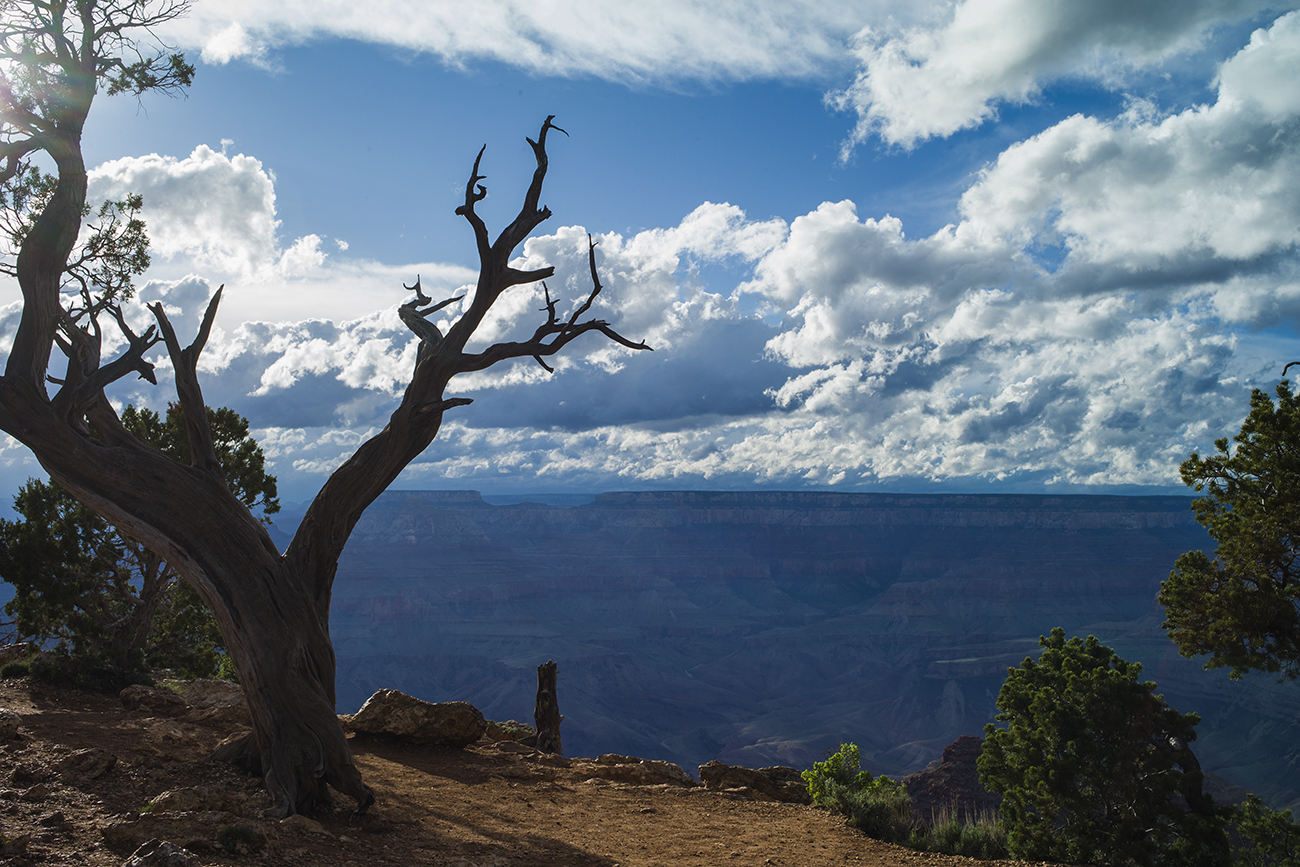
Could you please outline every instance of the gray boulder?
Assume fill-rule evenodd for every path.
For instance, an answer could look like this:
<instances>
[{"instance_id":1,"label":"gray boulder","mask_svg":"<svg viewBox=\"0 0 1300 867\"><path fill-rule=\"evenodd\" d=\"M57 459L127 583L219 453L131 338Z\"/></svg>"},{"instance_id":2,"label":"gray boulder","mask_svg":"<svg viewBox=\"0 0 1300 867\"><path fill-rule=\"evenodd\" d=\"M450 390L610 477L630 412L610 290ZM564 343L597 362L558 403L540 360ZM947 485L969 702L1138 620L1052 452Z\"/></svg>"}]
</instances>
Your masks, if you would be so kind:
<instances>
[{"instance_id":1,"label":"gray boulder","mask_svg":"<svg viewBox=\"0 0 1300 867\"><path fill-rule=\"evenodd\" d=\"M430 703L391 689L383 689L374 693L355 714L343 718L346 727L359 734L388 736L424 745L444 745L462 748L480 740L487 727L486 720L478 709L466 702Z\"/></svg>"},{"instance_id":2,"label":"gray boulder","mask_svg":"<svg viewBox=\"0 0 1300 867\"><path fill-rule=\"evenodd\" d=\"M30 643L25 642L0 646L0 666L16 661L23 660L31 656L36 651L36 646Z\"/></svg>"},{"instance_id":3,"label":"gray boulder","mask_svg":"<svg viewBox=\"0 0 1300 867\"><path fill-rule=\"evenodd\" d=\"M253 723L241 688L236 684L226 681L208 679L193 682L182 694L190 709L185 718L190 721L250 727Z\"/></svg>"}]
</instances>

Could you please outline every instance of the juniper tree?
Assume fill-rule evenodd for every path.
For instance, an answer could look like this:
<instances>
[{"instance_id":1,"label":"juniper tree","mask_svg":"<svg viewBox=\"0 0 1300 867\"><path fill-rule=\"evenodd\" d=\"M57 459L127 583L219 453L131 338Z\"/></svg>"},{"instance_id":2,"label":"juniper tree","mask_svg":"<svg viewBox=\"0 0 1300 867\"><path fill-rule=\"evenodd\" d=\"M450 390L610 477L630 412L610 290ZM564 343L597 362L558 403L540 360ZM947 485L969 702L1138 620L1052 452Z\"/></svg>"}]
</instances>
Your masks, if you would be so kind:
<instances>
[{"instance_id":1,"label":"juniper tree","mask_svg":"<svg viewBox=\"0 0 1300 867\"><path fill-rule=\"evenodd\" d=\"M1142 665L1124 660L1093 637L1067 639L1059 626L1039 641L1044 653L1036 660L1028 658L1011 670L997 698L997 720L1006 727L986 726L986 740L977 764L983 786L1004 796L999 809L1007 834L1007 848L1012 857L1074 864L1165 865L1181 867L1227 865L1228 845L1220 813L1202 790L1203 774L1190 746L1199 717L1174 711L1155 690L1155 683L1139 681Z\"/></svg>"},{"instance_id":2,"label":"juniper tree","mask_svg":"<svg viewBox=\"0 0 1300 867\"><path fill-rule=\"evenodd\" d=\"M1230 443L1226 437L1215 441L1215 454L1203 457L1194 453L1179 467L1183 481L1203 496L1192 502L1196 517L1217 544L1213 559L1200 550L1181 555L1162 587L1158 599L1165 609L1165 628L1183 656L1207 655L1206 668L1228 667L1234 679L1253 669L1276 674L1282 679L1296 679L1300 671L1300 401L1285 379L1276 386L1276 402L1260 389L1253 390L1248 416Z\"/></svg>"}]
</instances>

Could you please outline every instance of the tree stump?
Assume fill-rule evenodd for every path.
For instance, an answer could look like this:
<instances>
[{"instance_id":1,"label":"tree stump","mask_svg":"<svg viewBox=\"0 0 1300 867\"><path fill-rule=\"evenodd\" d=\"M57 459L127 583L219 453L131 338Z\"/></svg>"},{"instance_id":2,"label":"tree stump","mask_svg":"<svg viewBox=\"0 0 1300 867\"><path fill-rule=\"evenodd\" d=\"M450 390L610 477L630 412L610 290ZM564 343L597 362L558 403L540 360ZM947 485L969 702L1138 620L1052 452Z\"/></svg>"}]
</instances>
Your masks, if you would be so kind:
<instances>
[{"instance_id":1,"label":"tree stump","mask_svg":"<svg viewBox=\"0 0 1300 867\"><path fill-rule=\"evenodd\" d=\"M536 748L540 751L557 755L562 755L560 724L564 718L559 712L556 696L557 664L553 661L537 666L538 682L534 718L537 731L536 740Z\"/></svg>"}]
</instances>

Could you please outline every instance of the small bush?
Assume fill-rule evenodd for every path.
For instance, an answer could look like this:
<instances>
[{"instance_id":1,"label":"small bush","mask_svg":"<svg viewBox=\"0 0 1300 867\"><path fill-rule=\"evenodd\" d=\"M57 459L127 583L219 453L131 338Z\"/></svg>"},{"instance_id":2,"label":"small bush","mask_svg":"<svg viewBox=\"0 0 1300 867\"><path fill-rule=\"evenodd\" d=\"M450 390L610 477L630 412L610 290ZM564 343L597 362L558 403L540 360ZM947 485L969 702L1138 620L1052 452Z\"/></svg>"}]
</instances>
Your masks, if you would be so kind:
<instances>
[{"instance_id":1,"label":"small bush","mask_svg":"<svg viewBox=\"0 0 1300 867\"><path fill-rule=\"evenodd\" d=\"M221 652L217 655L216 672L214 676L217 679L238 684L239 680L233 661L228 652Z\"/></svg>"},{"instance_id":2,"label":"small bush","mask_svg":"<svg viewBox=\"0 0 1300 867\"><path fill-rule=\"evenodd\" d=\"M816 806L832 806L828 801L831 786L836 785L856 791L870 783L872 778L870 773L860 769L860 751L856 744L846 743L841 745L840 750L821 762L816 762L811 770L804 770L801 775L807 785L809 794Z\"/></svg>"},{"instance_id":3,"label":"small bush","mask_svg":"<svg viewBox=\"0 0 1300 867\"><path fill-rule=\"evenodd\" d=\"M0 668L0 677L5 678L19 678L28 676L31 664L27 661L11 661Z\"/></svg>"},{"instance_id":4,"label":"small bush","mask_svg":"<svg viewBox=\"0 0 1300 867\"><path fill-rule=\"evenodd\" d=\"M901 784L887 777L873 778L870 772L860 769L860 749L854 744L841 744L840 750L802 774L813 803L842 814L867 835L888 842L902 842L908 839L914 822L910 799Z\"/></svg>"},{"instance_id":5,"label":"small bush","mask_svg":"<svg viewBox=\"0 0 1300 867\"><path fill-rule=\"evenodd\" d=\"M1006 858L1006 834L996 814L991 812L978 815L974 820L962 819L952 810L941 812L928 825L915 817L910 798L902 784L885 776L875 777L860 768L860 750L855 744L842 744L840 750L802 773L814 804L844 815L867 836L919 850L984 859Z\"/></svg>"},{"instance_id":6,"label":"small bush","mask_svg":"<svg viewBox=\"0 0 1300 867\"><path fill-rule=\"evenodd\" d=\"M906 845L915 849L987 860L1006 858L1006 835L998 816L992 811L983 811L973 819L962 817L953 809L946 809L933 816L929 824L918 823L913 828Z\"/></svg>"},{"instance_id":7,"label":"small bush","mask_svg":"<svg viewBox=\"0 0 1300 867\"><path fill-rule=\"evenodd\" d=\"M916 823L913 814L911 800L902 784L887 777L881 776L854 792L846 792L841 809L855 826L868 836L888 842L901 843L908 840Z\"/></svg>"},{"instance_id":8,"label":"small bush","mask_svg":"<svg viewBox=\"0 0 1300 867\"><path fill-rule=\"evenodd\" d=\"M30 664L29 674L34 678L55 685L72 687L93 691L115 693L132 684L142 684L152 686L153 682L144 666L142 652L137 665L126 667L111 664L98 655L76 652L69 653L56 651L40 654Z\"/></svg>"}]
</instances>

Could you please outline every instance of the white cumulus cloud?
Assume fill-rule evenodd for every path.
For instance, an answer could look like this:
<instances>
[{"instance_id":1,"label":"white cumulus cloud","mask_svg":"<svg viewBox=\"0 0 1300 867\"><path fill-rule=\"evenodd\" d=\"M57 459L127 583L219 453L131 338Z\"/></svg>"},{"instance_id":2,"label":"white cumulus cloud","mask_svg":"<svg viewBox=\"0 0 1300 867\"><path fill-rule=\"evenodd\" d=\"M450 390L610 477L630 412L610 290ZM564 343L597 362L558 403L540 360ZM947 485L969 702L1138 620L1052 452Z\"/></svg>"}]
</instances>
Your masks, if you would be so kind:
<instances>
[{"instance_id":1,"label":"white cumulus cloud","mask_svg":"<svg viewBox=\"0 0 1300 867\"><path fill-rule=\"evenodd\" d=\"M853 84L831 98L839 107L855 110L860 120L846 148L878 134L884 141L909 147L934 136L946 136L994 117L999 102L1019 103L1036 98L1045 82L1068 76L1079 76L1117 86L1131 70L1157 65L1175 55L1197 48L1214 27L1252 17L1265 9L1294 8L1294 3L1263 0L1152 0L1143 3L1088 0L960 0L927 22L906 26L866 27L855 36L855 53L862 66Z\"/></svg>"}]
</instances>

